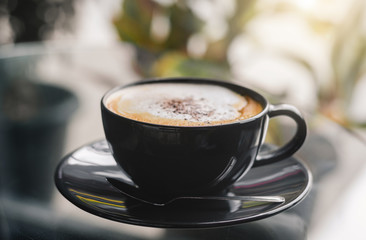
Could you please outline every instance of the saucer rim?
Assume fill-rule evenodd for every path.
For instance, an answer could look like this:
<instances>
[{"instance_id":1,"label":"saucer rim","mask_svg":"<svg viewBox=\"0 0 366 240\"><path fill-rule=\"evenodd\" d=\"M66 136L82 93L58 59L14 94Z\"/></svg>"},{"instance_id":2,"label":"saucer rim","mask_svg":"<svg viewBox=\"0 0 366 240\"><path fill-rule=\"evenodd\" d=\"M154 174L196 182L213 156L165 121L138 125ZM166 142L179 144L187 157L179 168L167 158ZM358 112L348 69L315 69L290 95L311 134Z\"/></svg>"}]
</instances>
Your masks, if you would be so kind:
<instances>
[{"instance_id":1,"label":"saucer rim","mask_svg":"<svg viewBox=\"0 0 366 240\"><path fill-rule=\"evenodd\" d=\"M249 216L244 216L240 218L234 219L205 222L183 223L169 223L162 221L146 221L136 218L120 218L113 215L103 214L102 211L84 204L76 200L74 196L63 186L62 177L59 177L61 169L65 165L67 160L75 153L83 148L87 147L99 142L106 141L104 138L81 146L63 157L58 164L54 176L54 181L58 190L68 201L82 210L99 217L121 223L139 226L172 229L188 229L211 228L230 226L243 223L246 223L259 220L273 216L291 208L292 208L301 202L309 193L313 185L313 177L310 168L306 162L295 154L287 158L294 162L294 164L301 164L301 170L306 177L306 185L299 195L295 198L288 202L286 201L273 209ZM126 195L124 196L128 198L132 198ZM277 163L272 163L268 165L276 164ZM108 184L114 187L109 182Z\"/></svg>"}]
</instances>

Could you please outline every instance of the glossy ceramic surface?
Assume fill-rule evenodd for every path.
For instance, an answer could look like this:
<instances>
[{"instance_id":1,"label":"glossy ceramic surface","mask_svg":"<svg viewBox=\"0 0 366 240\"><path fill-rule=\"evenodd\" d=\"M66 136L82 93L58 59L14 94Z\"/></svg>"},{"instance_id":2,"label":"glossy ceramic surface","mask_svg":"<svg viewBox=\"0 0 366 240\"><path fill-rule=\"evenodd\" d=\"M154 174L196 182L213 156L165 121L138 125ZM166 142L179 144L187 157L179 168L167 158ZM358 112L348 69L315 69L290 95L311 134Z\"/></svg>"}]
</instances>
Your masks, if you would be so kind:
<instances>
[{"instance_id":1,"label":"glossy ceramic surface","mask_svg":"<svg viewBox=\"0 0 366 240\"><path fill-rule=\"evenodd\" d=\"M82 147L64 158L60 163L55 174L55 182L59 190L71 203L92 214L108 219L120 222L144 226L170 228L202 228L223 226L253 221L274 215L293 206L302 200L311 188L312 176L306 165L301 161L293 157L271 164L252 168L245 177L237 181L229 190L229 195L248 196L263 196L277 195L285 197L285 202L280 204L276 203L267 203L252 201L243 201L233 200L229 201L197 200L178 200L164 207L158 207L142 203L124 195L107 181L107 176L131 183L129 178L116 163L110 152L106 141L102 140Z\"/></svg>"},{"instance_id":2,"label":"glossy ceramic surface","mask_svg":"<svg viewBox=\"0 0 366 240\"><path fill-rule=\"evenodd\" d=\"M300 113L295 107L288 105L270 105L263 96L250 89L228 82L207 79L187 78L167 78L163 79L147 80L115 88L105 94L101 102L101 110L104 129L106 138L111 148L115 159L139 188L149 194L164 199L189 195L208 194L215 194L224 190L249 171L253 165L269 164L289 157L301 147L306 137L306 124ZM171 84L186 83L198 85L205 84L224 87L244 96L249 96L262 105L263 109L259 114L247 119L219 125L186 127L182 126L170 126L146 123L126 118L116 114L108 109L105 104L110 95L123 88L138 85L153 85L158 83L167 83ZM297 127L293 138L286 144L277 150L257 155L265 137L269 118L280 115L291 117L295 122Z\"/></svg>"}]
</instances>

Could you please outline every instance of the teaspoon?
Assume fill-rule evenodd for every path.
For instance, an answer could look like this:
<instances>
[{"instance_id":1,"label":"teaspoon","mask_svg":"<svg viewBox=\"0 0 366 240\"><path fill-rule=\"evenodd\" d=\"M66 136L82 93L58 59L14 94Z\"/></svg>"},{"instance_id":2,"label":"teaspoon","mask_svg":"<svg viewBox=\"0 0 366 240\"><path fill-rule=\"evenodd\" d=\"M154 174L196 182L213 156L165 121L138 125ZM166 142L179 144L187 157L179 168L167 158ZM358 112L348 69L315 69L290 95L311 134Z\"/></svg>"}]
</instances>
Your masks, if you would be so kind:
<instances>
[{"instance_id":1,"label":"teaspoon","mask_svg":"<svg viewBox=\"0 0 366 240\"><path fill-rule=\"evenodd\" d=\"M186 196L174 197L167 199L159 199L155 197L146 195L142 193L137 187L114 178L106 177L107 181L121 192L126 195L132 198L141 202L156 206L162 207L167 205L177 200L183 199L202 200L219 200L228 201L232 200L247 201L263 202L274 203L285 203L285 198L281 196L222 196Z\"/></svg>"}]
</instances>

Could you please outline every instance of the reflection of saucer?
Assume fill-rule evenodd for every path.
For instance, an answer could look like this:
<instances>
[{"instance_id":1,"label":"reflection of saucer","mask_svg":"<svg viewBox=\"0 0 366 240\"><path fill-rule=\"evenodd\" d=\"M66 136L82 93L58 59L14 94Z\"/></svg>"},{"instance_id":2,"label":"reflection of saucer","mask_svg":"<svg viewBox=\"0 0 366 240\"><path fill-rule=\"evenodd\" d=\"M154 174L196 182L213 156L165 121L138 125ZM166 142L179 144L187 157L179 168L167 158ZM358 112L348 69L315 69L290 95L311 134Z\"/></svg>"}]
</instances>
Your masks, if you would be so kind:
<instances>
[{"instance_id":1,"label":"reflection of saucer","mask_svg":"<svg viewBox=\"0 0 366 240\"><path fill-rule=\"evenodd\" d=\"M310 189L312 176L308 168L301 161L292 157L277 163L262 166L251 169L242 179L238 180L230 190L230 194L244 196L269 196L278 195L285 198L285 202L281 204L248 201L242 202L236 200L224 201L202 200L179 200L164 207L153 206L139 202L124 195L110 184L105 177L111 177L125 181L132 182L116 163L108 150L107 142L103 140L82 147L64 158L60 163L56 171L55 178L56 185L61 193L71 202L85 211L101 217L120 222L144 226L171 228L193 228L222 226L253 221L274 215L293 206L303 199Z\"/></svg>"}]
</instances>

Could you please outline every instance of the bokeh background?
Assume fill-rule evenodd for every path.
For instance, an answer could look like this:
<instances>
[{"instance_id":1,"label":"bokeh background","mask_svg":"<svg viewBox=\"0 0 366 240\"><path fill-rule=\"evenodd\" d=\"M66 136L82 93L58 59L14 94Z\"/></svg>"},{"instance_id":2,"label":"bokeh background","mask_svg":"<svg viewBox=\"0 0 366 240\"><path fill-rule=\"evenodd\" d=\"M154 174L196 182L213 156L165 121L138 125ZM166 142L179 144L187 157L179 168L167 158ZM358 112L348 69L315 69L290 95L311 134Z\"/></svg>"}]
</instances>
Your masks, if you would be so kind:
<instances>
[{"instance_id":1,"label":"bokeh background","mask_svg":"<svg viewBox=\"0 0 366 240\"><path fill-rule=\"evenodd\" d=\"M309 137L304 150L298 154L311 165L316 177L317 194L313 203L311 220L307 231L309 239L361 239L362 223L366 222L366 193L362 187L366 182L366 108L366 2L362 0L185 0L88 0L1 0L0 6L0 153L1 168L7 172L8 162L20 162L13 168L14 174L2 178L2 198L14 197L21 206L23 202L35 204L46 202L58 218L70 216L111 229L120 228L120 224L113 224L93 217L72 206L49 186L41 200L38 190L26 191L24 186L19 187L21 196L6 187L11 178L15 186L24 182L17 174L25 176L30 173L20 173L26 158L31 162L32 175L45 175L45 179L51 179L46 173L33 173L37 170L52 173L53 167L62 156L84 144L104 137L100 116L99 101L104 92L115 86L147 78L179 76L209 77L226 81L234 81L260 91L273 103L287 102L295 105L305 114L309 127ZM276 120L270 124L268 141L279 145L289 138L284 132L290 132L292 125L284 119ZM161 230L135 227L123 225L122 230L145 237L156 238L162 234ZM69 92L70 96L51 94L55 105L48 106L45 102L51 101L40 89L41 85L61 88ZM62 116L62 121L39 123L44 117L43 108L56 110L44 114ZM38 142L40 130L51 133ZM49 165L42 170L41 158ZM3 214L2 229L8 228ZM2 200L2 209L9 204L6 200ZM36 133L23 134L36 128ZM35 210L29 209L30 215L35 215ZM13 215L23 216L14 210ZM7 229L4 236L10 236Z\"/></svg>"}]
</instances>

